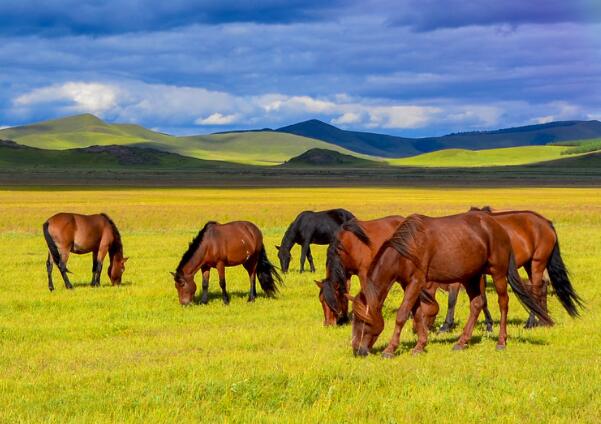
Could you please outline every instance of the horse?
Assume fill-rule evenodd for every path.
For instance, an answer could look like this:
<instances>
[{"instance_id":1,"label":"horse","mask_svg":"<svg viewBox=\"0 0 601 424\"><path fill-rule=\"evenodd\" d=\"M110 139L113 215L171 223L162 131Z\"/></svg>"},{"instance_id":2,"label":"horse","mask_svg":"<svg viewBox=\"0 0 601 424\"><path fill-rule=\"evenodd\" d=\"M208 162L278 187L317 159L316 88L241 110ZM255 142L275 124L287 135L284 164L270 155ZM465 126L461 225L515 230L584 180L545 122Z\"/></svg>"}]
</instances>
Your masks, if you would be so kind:
<instances>
[{"instance_id":1,"label":"horse","mask_svg":"<svg viewBox=\"0 0 601 424\"><path fill-rule=\"evenodd\" d=\"M486 212L500 224L509 235L514 253L517 268L524 267L528 277L533 295L547 312L547 279L549 280L560 302L569 315L574 318L579 316L579 308L584 308L584 303L573 287L565 264L561 255L557 233L552 222L543 216L533 211L496 211L488 206L481 209L472 207L471 211ZM543 324L536 320L535 315L531 313L524 328L531 328ZM453 311L456 298L449 295L449 309ZM451 300L455 300L451 308Z\"/></svg>"},{"instance_id":2,"label":"horse","mask_svg":"<svg viewBox=\"0 0 601 424\"><path fill-rule=\"evenodd\" d=\"M356 355L366 356L385 326L382 314L383 303L393 283L399 281L404 288L405 292L403 300L397 312L396 323L392 338L383 353L383 357L392 358L399 344L400 332L413 310L418 336L418 341L412 353L422 353L427 342L427 330L422 314L416 313L421 302L418 302L421 292L432 282L440 284L462 283L470 299L470 315L462 334L453 349L459 350L467 348L475 323L483 305L482 293L484 289L481 276L486 273L492 275L497 293L501 317L497 349L501 350L506 348L508 301L507 282L528 311L533 311L543 322L551 322L551 318L522 284L517 271L509 237L503 227L486 213L469 213L436 218L419 215L410 215L398 228L391 239L381 247L371 265L366 285L356 297L346 295L353 303L353 331L352 347Z\"/></svg>"},{"instance_id":3,"label":"horse","mask_svg":"<svg viewBox=\"0 0 601 424\"><path fill-rule=\"evenodd\" d=\"M208 287L211 268L216 268L219 276L219 282L222 292L223 304L228 305L230 301L230 297L226 290L225 267L242 265L248 273L250 281L249 302L253 302L257 296L256 289L256 277L258 279L262 289L269 297L274 297L278 289L277 285L282 282L277 270L269 261L264 246L262 233L256 225L247 221L235 221L223 224L212 221L206 223L190 243L188 248L183 255L175 272L171 272L175 282L180 304L188 305L192 302L197 288L194 277L198 271L202 270L202 292L201 303L205 305L208 301Z\"/></svg>"},{"instance_id":4,"label":"horse","mask_svg":"<svg viewBox=\"0 0 601 424\"><path fill-rule=\"evenodd\" d=\"M120 284L125 267L128 258L123 256L123 246L120 233L115 224L107 214L84 215L72 213L58 213L47 220L43 225L43 232L49 251L46 263L48 278L48 287L50 291L54 290L52 275L53 264L57 265L67 289L74 289L69 279L67 264L70 253L79 254L93 253L92 258L92 277L91 286L100 287L100 277L105 257L108 251L110 262L108 273L112 285Z\"/></svg>"},{"instance_id":5,"label":"horse","mask_svg":"<svg viewBox=\"0 0 601 424\"><path fill-rule=\"evenodd\" d=\"M350 279L352 275L358 275L362 288L367 280L367 274L373 259L382 245L391 238L397 228L406 219L401 216L390 216L382 218L366 221L351 220L342 226L334 241L328 246L326 265L326 278L321 281L316 280L315 282L319 288L319 298L324 314L324 325L341 325L348 322L348 301L346 297L350 289ZM446 289L445 285L432 284L431 288L427 289L427 296L433 300L421 304L428 329L432 326L439 310L439 306L435 299L436 288ZM487 331L492 331L492 319L485 301L484 309ZM448 286L450 287L461 286L460 282Z\"/></svg>"},{"instance_id":6,"label":"horse","mask_svg":"<svg viewBox=\"0 0 601 424\"><path fill-rule=\"evenodd\" d=\"M334 239L341 225L350 220L355 218L352 213L344 209L333 209L329 210L316 212L312 211L302 211L289 226L284 235L280 245L276 247L282 271L287 274L291 259L290 251L295 244L301 245L300 268L300 273L304 272L305 259L307 258L309 262L311 272L315 272L315 268L310 248L310 244L329 245Z\"/></svg>"},{"instance_id":7,"label":"horse","mask_svg":"<svg viewBox=\"0 0 601 424\"><path fill-rule=\"evenodd\" d=\"M348 322L348 300L345 296L349 291L351 275L358 275L362 287L366 280L368 271L372 260L384 242L390 238L398 226L404 221L404 217L398 216L389 216L382 218L366 221L351 220L343 224L327 251L326 268L326 277L321 281L315 281L320 290L319 298L324 314L324 325L341 325Z\"/></svg>"}]
</instances>

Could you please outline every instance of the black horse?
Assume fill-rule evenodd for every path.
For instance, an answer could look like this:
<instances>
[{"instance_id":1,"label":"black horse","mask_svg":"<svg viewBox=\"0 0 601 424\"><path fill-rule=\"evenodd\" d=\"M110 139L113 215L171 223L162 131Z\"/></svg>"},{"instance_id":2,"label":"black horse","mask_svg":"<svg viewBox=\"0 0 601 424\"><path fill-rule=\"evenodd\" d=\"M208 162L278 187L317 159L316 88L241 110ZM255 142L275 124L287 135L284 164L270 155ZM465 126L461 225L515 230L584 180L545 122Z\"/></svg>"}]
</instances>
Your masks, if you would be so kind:
<instances>
[{"instance_id":1,"label":"black horse","mask_svg":"<svg viewBox=\"0 0 601 424\"><path fill-rule=\"evenodd\" d=\"M330 210L316 212L312 211L302 211L290 225L285 233L281 242L281 246L276 246L282 271L286 273L289 268L291 257L290 252L295 243L301 246L300 267L300 272L304 272L304 265L306 257L309 262L311 272L315 272L315 268L309 244L328 245L335 239L335 236L342 224L355 218L352 213L344 209L332 209Z\"/></svg>"}]
</instances>

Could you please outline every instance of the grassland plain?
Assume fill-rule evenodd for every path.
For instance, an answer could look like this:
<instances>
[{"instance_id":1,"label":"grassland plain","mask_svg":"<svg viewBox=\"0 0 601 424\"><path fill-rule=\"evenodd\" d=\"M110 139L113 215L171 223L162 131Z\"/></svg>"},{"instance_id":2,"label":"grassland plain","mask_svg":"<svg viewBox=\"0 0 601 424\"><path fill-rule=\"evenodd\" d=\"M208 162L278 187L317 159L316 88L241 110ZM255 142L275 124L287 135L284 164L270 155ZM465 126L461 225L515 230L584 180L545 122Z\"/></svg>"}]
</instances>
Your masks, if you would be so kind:
<instances>
[{"instance_id":1,"label":"grassland plain","mask_svg":"<svg viewBox=\"0 0 601 424\"><path fill-rule=\"evenodd\" d=\"M363 189L115 189L108 190L43 189L5 189L0 192L0 400L0 422L478 422L598 422L601 415L601 263L601 189ZM496 337L485 334L479 325L473 345L463 353L450 351L459 329L450 335L432 335L425 355L414 357L408 353L416 338L410 331L403 332L400 355L387 361L376 354L364 359L353 358L350 347L350 327L324 328L313 277L323 276L325 247L313 248L318 270L316 275L298 273L298 247L293 251L293 267L277 300L259 297L254 305L246 302L248 282L242 268L228 268L227 275L232 298L230 306L222 306L214 274L211 280L209 305L180 308L169 271L174 269L187 244L206 220L251 219L263 229L270 258L275 259L274 248L288 224L300 210L346 207L365 219L396 213L406 215L414 212L441 215L464 211L471 205L487 204L502 208L535 209L554 220L575 287L589 304L581 319L571 320L553 297L549 304L557 326L526 331L522 327L527 315L513 296L510 302L509 344L506 352L495 352ZM58 210L87 213L106 211L119 223L129 260L122 287L110 287L103 272L101 289L89 288L91 257L74 255L69 262L76 288L69 292L59 283L54 293L47 292L44 260L47 252L40 232L43 221ZM396 287L385 304L386 328L375 348L382 349L391 334L395 311L403 295ZM458 312L461 326L467 315L466 296L461 296ZM492 307L493 317L498 319L498 308ZM447 296L439 294L439 299L444 305Z\"/></svg>"}]
</instances>

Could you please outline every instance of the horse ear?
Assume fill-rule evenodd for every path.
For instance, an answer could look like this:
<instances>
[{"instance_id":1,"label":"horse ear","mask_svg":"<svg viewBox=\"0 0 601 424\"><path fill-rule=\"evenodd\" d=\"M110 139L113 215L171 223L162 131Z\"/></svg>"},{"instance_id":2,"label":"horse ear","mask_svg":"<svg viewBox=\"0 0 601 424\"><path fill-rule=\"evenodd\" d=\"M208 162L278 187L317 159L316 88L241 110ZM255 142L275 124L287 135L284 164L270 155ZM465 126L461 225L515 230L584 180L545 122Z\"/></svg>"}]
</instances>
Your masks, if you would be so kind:
<instances>
[{"instance_id":1,"label":"horse ear","mask_svg":"<svg viewBox=\"0 0 601 424\"><path fill-rule=\"evenodd\" d=\"M281 246L277 245L275 245L275 248L279 251Z\"/></svg>"},{"instance_id":2,"label":"horse ear","mask_svg":"<svg viewBox=\"0 0 601 424\"><path fill-rule=\"evenodd\" d=\"M176 277L176 273L172 272L169 273L175 278Z\"/></svg>"},{"instance_id":3,"label":"horse ear","mask_svg":"<svg viewBox=\"0 0 601 424\"><path fill-rule=\"evenodd\" d=\"M349 301L354 302L355 299L356 298L348 293L345 293L345 296Z\"/></svg>"},{"instance_id":4,"label":"horse ear","mask_svg":"<svg viewBox=\"0 0 601 424\"><path fill-rule=\"evenodd\" d=\"M127 262L129 258L130 257L124 257L123 259L123 263Z\"/></svg>"},{"instance_id":5,"label":"horse ear","mask_svg":"<svg viewBox=\"0 0 601 424\"><path fill-rule=\"evenodd\" d=\"M319 288L322 289L324 285L324 282L323 281L315 280L314 281Z\"/></svg>"}]
</instances>

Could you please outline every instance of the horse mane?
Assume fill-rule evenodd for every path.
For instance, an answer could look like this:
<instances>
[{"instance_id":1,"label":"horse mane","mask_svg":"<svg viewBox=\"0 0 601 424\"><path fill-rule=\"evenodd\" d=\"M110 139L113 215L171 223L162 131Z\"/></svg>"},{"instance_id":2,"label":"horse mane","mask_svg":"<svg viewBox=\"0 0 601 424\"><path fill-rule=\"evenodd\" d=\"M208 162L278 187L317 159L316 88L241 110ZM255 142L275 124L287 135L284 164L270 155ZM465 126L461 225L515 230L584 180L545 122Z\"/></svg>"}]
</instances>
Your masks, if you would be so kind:
<instances>
[{"instance_id":1,"label":"horse mane","mask_svg":"<svg viewBox=\"0 0 601 424\"><path fill-rule=\"evenodd\" d=\"M109 247L109 254L112 258L116 253L123 251L122 239L119 231L116 225L112 219L105 213L100 213L108 222L112 229L113 233L113 243Z\"/></svg>"},{"instance_id":2,"label":"horse mane","mask_svg":"<svg viewBox=\"0 0 601 424\"><path fill-rule=\"evenodd\" d=\"M326 270L329 271L328 281L339 284L337 288L340 293L344 294L346 290L346 270L340 259L340 254L344 249L337 236L332 243L328 247L326 259Z\"/></svg>"},{"instance_id":3,"label":"horse mane","mask_svg":"<svg viewBox=\"0 0 601 424\"><path fill-rule=\"evenodd\" d=\"M211 225L218 223L214 221L208 221L204 226L198 233L195 237L189 244L188 250L184 253L176 270L176 273L180 273L185 265L192 257L200 245L207 230Z\"/></svg>"},{"instance_id":4,"label":"horse mane","mask_svg":"<svg viewBox=\"0 0 601 424\"><path fill-rule=\"evenodd\" d=\"M298 222L300 218L304 213L309 211L304 211L300 213L288 227L282 239L280 248L281 247L286 249L291 248L294 243L294 238L297 232Z\"/></svg>"},{"instance_id":5,"label":"horse mane","mask_svg":"<svg viewBox=\"0 0 601 424\"><path fill-rule=\"evenodd\" d=\"M333 209L325 211L324 212L340 225L341 225L350 220L355 219L355 217L351 212L341 208L337 208L339 209Z\"/></svg>"},{"instance_id":6,"label":"horse mane","mask_svg":"<svg viewBox=\"0 0 601 424\"><path fill-rule=\"evenodd\" d=\"M471 207L469 211L478 211L492 213L494 212L492 208L488 205L487 205L480 208L473 206Z\"/></svg>"},{"instance_id":7,"label":"horse mane","mask_svg":"<svg viewBox=\"0 0 601 424\"><path fill-rule=\"evenodd\" d=\"M414 253L415 242L415 238L418 233L423 232L423 220L421 216L417 215L411 215L399 226L389 241L384 244L380 251L381 252L385 247L390 246L394 248L401 256L410 260L417 265L419 264L419 257Z\"/></svg>"},{"instance_id":8,"label":"horse mane","mask_svg":"<svg viewBox=\"0 0 601 424\"><path fill-rule=\"evenodd\" d=\"M354 235L363 243L368 246L369 246L371 242L369 238L364 231L365 230L361 227L356 219L351 220L346 222L342 225L341 230L348 231Z\"/></svg>"}]
</instances>

